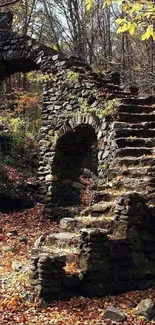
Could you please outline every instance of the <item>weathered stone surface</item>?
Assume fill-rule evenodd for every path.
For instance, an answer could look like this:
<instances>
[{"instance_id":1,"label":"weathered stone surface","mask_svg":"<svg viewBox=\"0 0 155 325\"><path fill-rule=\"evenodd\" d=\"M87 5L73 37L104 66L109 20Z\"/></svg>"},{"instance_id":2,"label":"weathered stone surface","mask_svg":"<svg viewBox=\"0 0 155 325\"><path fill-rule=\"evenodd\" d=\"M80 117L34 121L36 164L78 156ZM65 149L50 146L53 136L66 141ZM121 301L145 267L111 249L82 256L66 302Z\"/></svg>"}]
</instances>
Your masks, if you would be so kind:
<instances>
[{"instance_id":1,"label":"weathered stone surface","mask_svg":"<svg viewBox=\"0 0 155 325\"><path fill-rule=\"evenodd\" d=\"M19 237L19 242L25 244L27 244L27 240L28 242L27 238L23 237L21 237L20 239Z\"/></svg>"},{"instance_id":2,"label":"weathered stone surface","mask_svg":"<svg viewBox=\"0 0 155 325\"><path fill-rule=\"evenodd\" d=\"M7 235L11 237L12 236L18 236L18 231L16 230L11 230L7 232Z\"/></svg>"},{"instance_id":3,"label":"weathered stone surface","mask_svg":"<svg viewBox=\"0 0 155 325\"><path fill-rule=\"evenodd\" d=\"M77 220L73 218L63 218L60 222L60 230L65 231L71 231L71 232L75 230L78 224L79 229L80 227L78 220ZM81 225L82 227L82 224Z\"/></svg>"},{"instance_id":4,"label":"weathered stone surface","mask_svg":"<svg viewBox=\"0 0 155 325\"><path fill-rule=\"evenodd\" d=\"M15 247L13 246L3 246L2 249L3 252L15 252Z\"/></svg>"},{"instance_id":5,"label":"weathered stone surface","mask_svg":"<svg viewBox=\"0 0 155 325\"><path fill-rule=\"evenodd\" d=\"M104 318L109 319L116 322L122 322L126 320L126 315L122 312L121 311L121 310L112 306L109 306L106 311L104 315Z\"/></svg>"},{"instance_id":6,"label":"weathered stone surface","mask_svg":"<svg viewBox=\"0 0 155 325\"><path fill-rule=\"evenodd\" d=\"M155 303L150 299L148 298L143 300L137 305L136 310L136 314L139 315L144 316L149 320L150 320L155 317Z\"/></svg>"}]
</instances>

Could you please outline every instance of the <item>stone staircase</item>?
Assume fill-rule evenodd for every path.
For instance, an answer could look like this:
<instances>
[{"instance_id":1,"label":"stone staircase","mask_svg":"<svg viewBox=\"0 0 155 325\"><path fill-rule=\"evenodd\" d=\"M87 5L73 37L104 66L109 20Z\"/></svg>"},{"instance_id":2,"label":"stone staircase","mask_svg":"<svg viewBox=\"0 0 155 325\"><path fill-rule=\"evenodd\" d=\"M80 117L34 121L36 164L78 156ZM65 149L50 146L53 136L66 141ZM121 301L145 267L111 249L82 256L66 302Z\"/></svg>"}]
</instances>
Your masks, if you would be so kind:
<instances>
[{"instance_id":1,"label":"stone staircase","mask_svg":"<svg viewBox=\"0 0 155 325\"><path fill-rule=\"evenodd\" d=\"M152 98L134 98L127 92L115 90L115 94L120 100L120 104L118 108L118 113L116 121L111 122L114 135L115 157L109 167L104 180L100 181L95 195L93 205L76 214L71 218L66 209L66 217L60 221L60 233L54 236L54 242L51 241L49 245L52 252L63 252L68 256L70 260L74 259L78 254L78 235L81 228L96 228L105 229L109 235L113 234L114 227L118 208L117 203L122 195L136 193L148 199L148 203L151 207L155 205L154 193L155 191L155 109Z\"/></svg>"},{"instance_id":2,"label":"stone staircase","mask_svg":"<svg viewBox=\"0 0 155 325\"><path fill-rule=\"evenodd\" d=\"M120 98L125 94L120 92L119 94L120 102L118 109L117 121L113 122L114 139L115 149L115 157L108 170L105 177L101 182L99 180L98 188L96 192L93 205L82 212L82 216L76 217L74 218L78 221L76 226L79 230L80 226L92 227L99 227L107 229L111 234L113 231L113 227L115 220L115 208L121 195L136 193L148 199L148 206L155 207L155 201L154 197L155 187L155 138L155 106L153 107L154 98L135 98L128 95L125 97Z\"/></svg>"},{"instance_id":3,"label":"stone staircase","mask_svg":"<svg viewBox=\"0 0 155 325\"><path fill-rule=\"evenodd\" d=\"M69 231L74 233L78 231L82 228L99 228L106 229L109 234L112 234L116 218L115 213L115 208L117 211L117 202L122 195L136 193L146 198L149 206L154 207L155 203L154 193L155 191L155 104L153 108L153 104L155 101L152 97L142 98L132 97L129 92L119 91L119 93L116 89L115 94L120 99L120 103L118 110L117 120L113 122L114 139L115 149L115 157L110 165L105 177L98 185L95 195L93 205L85 209L80 213L74 216L74 218L66 217L60 221L60 231L64 232Z\"/></svg>"},{"instance_id":4,"label":"stone staircase","mask_svg":"<svg viewBox=\"0 0 155 325\"><path fill-rule=\"evenodd\" d=\"M59 234L48 234L37 243L37 248L41 249L40 259L45 255L52 256L52 265L61 266L60 270L54 270L57 274L62 272L64 277L67 277L67 288L65 294L72 296L79 293L72 292L72 288L77 287L81 296L81 292L89 296L89 285L94 291L91 296L99 296L111 293L138 288L139 280L138 276L134 281L134 276L128 278L124 278L124 269L126 266L126 274L129 267L131 272L139 274L140 270L133 267L133 260L130 266L130 258L133 253L139 255L149 257L148 253L142 248L147 247L154 252L155 243L153 234L149 232L154 230L150 215L154 217L155 195L155 104L153 108L153 99L149 98L134 98L128 95L123 98L123 92L119 94L120 102L116 121L112 121L113 142L115 150L115 155L113 160L109 165L105 173L104 179L99 179L98 187L95 193L93 204L80 212L75 213L73 217L66 213L66 217L60 220ZM115 283L107 283L107 291L105 291L106 285L105 271L104 267L108 267L106 275L110 276L110 271L114 270L116 278L112 277L110 281ZM67 265L77 265L75 272L67 274L65 272ZM80 288L81 283L78 277L79 272L83 272L86 283ZM146 283L147 277L147 273L142 260L142 269L144 269L144 286ZM45 272L45 280L49 275L49 271L44 271L44 264L40 272ZM52 290L52 299L61 299L61 295L54 295ZM44 291L42 295L46 297L46 286L42 285ZM39 279L44 280L42 273ZM107 238L102 241L99 237ZM152 282L148 282L148 286L152 285ZM87 291L83 291L85 285ZM152 249L150 243L153 243ZM129 260L126 261L127 255Z\"/></svg>"},{"instance_id":5,"label":"stone staircase","mask_svg":"<svg viewBox=\"0 0 155 325\"><path fill-rule=\"evenodd\" d=\"M154 192L155 188L155 169L154 165L155 161L155 142L154 138L155 134L155 104L153 108L153 98L123 98L119 107L118 108L118 116L117 121L114 125L116 150L116 156L111 167L111 177L106 179L112 181L114 184L114 188L118 190L133 191L145 195L149 198L150 194Z\"/></svg>"}]
</instances>

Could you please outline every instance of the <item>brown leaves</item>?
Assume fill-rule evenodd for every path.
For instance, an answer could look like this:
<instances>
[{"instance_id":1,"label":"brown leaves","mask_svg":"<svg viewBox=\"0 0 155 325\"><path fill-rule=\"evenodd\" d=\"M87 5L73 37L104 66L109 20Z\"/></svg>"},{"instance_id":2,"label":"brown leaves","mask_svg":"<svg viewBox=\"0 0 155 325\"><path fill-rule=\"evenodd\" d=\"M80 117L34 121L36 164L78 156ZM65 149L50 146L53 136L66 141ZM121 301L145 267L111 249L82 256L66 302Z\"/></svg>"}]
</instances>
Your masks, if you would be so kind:
<instances>
[{"instance_id":1,"label":"brown leaves","mask_svg":"<svg viewBox=\"0 0 155 325\"><path fill-rule=\"evenodd\" d=\"M7 305L7 307L8 309L17 310L19 306L19 298L20 298L19 294L14 294L16 295L13 295Z\"/></svg>"},{"instance_id":2,"label":"brown leaves","mask_svg":"<svg viewBox=\"0 0 155 325\"><path fill-rule=\"evenodd\" d=\"M77 274L81 272L81 271L78 266L76 262L71 262L73 263L67 263L65 267L64 268L65 272L68 274L73 274L73 273Z\"/></svg>"}]
</instances>

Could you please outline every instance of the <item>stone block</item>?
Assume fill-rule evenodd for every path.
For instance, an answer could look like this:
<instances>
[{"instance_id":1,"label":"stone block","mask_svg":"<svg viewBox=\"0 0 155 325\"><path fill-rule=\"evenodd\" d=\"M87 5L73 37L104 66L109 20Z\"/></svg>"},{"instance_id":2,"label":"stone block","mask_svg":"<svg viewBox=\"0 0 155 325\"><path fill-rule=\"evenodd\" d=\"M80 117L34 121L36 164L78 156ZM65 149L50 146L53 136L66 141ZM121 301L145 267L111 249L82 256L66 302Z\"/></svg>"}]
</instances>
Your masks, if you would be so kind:
<instances>
[{"instance_id":1,"label":"stone block","mask_svg":"<svg viewBox=\"0 0 155 325\"><path fill-rule=\"evenodd\" d=\"M146 319L150 320L155 317L155 303L150 299L148 298L143 300L137 305L136 310L136 314L142 316L146 317Z\"/></svg>"},{"instance_id":2,"label":"stone block","mask_svg":"<svg viewBox=\"0 0 155 325\"><path fill-rule=\"evenodd\" d=\"M124 322L126 319L127 318L125 314L118 308L112 307L114 306L109 306L106 311L104 315L104 316L105 319L109 319L115 322Z\"/></svg>"}]
</instances>

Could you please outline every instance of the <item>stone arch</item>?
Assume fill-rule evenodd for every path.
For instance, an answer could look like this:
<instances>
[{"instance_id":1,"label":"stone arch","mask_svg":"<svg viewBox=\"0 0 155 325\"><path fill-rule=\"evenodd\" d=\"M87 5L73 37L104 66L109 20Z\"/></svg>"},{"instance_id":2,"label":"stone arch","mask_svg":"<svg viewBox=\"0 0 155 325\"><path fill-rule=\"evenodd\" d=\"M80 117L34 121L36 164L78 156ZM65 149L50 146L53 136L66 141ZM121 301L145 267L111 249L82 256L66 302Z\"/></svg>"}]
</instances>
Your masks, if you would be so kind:
<instances>
[{"instance_id":1,"label":"stone arch","mask_svg":"<svg viewBox=\"0 0 155 325\"><path fill-rule=\"evenodd\" d=\"M73 117L69 118L64 124L57 132L59 136L63 136L67 131L71 131L75 129L77 127L82 124L87 124L93 127L94 129L96 134L98 133L100 125L100 121L95 117L92 115L88 113L75 113Z\"/></svg>"},{"instance_id":2,"label":"stone arch","mask_svg":"<svg viewBox=\"0 0 155 325\"><path fill-rule=\"evenodd\" d=\"M4 47L0 48L1 56L0 60L1 64L0 80L3 81L4 79L17 72L29 72L35 70L39 70L44 73L44 72L53 73L56 67L52 63L52 58L57 52L52 49L42 45L29 37L25 36L19 38L17 34L13 35L11 33L10 38L10 45L5 45L7 42L3 41L3 46ZM49 60L51 57L51 63ZM15 45L12 44L15 42Z\"/></svg>"},{"instance_id":3,"label":"stone arch","mask_svg":"<svg viewBox=\"0 0 155 325\"><path fill-rule=\"evenodd\" d=\"M87 206L91 204L93 197L93 190L98 179L97 142L97 124L95 120L91 115L78 117L77 115L64 124L64 125L59 131L59 137L57 140L55 147L55 152L52 167L53 180L52 193L52 204L55 206L67 207L71 206L74 207Z\"/></svg>"},{"instance_id":4,"label":"stone arch","mask_svg":"<svg viewBox=\"0 0 155 325\"><path fill-rule=\"evenodd\" d=\"M9 12L0 12L0 32L1 36L0 41L0 62L1 66L0 77L0 82L14 73L19 72L28 72L34 70L41 70L42 72L53 73L57 66L58 61L64 60L64 56L62 54L50 47L48 47L38 42L34 39L26 35L19 35L12 31L12 23L13 17L12 13L8 11Z\"/></svg>"}]
</instances>

